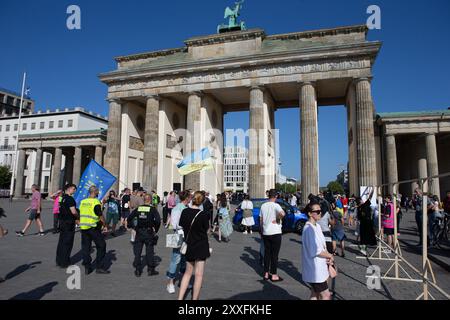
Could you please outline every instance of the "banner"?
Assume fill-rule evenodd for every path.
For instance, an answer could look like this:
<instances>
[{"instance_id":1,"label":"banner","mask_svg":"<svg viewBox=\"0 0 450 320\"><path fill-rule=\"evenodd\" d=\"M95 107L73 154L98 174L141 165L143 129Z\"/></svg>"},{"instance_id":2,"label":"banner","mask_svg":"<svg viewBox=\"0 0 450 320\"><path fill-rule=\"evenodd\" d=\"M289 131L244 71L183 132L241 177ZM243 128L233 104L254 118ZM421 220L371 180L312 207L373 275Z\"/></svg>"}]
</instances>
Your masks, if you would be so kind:
<instances>
[{"instance_id":1,"label":"banner","mask_svg":"<svg viewBox=\"0 0 450 320\"><path fill-rule=\"evenodd\" d=\"M186 175L195 172L205 170L210 170L214 169L211 156L208 148L204 148L191 154L187 156L177 164L178 171L182 175Z\"/></svg>"},{"instance_id":2,"label":"banner","mask_svg":"<svg viewBox=\"0 0 450 320\"><path fill-rule=\"evenodd\" d=\"M360 186L360 196L363 202L365 202L370 194L374 189L373 187L364 186ZM374 192L370 201L371 201L371 206L373 207L377 207L377 196L376 192Z\"/></svg>"},{"instance_id":3,"label":"banner","mask_svg":"<svg viewBox=\"0 0 450 320\"><path fill-rule=\"evenodd\" d=\"M89 196L89 188L93 185L99 188L99 199L102 199L117 179L108 171L94 160L91 160L80 178L80 182L74 197L78 207L81 201Z\"/></svg>"}]
</instances>

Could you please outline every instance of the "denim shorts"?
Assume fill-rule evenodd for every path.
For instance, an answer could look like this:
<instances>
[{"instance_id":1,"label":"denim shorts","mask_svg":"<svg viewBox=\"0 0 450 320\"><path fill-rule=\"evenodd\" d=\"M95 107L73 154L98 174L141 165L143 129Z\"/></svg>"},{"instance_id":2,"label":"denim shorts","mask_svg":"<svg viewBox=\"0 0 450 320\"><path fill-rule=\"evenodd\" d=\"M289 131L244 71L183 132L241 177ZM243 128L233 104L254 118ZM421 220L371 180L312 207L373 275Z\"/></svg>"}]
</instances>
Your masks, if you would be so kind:
<instances>
[{"instance_id":1,"label":"denim shorts","mask_svg":"<svg viewBox=\"0 0 450 320\"><path fill-rule=\"evenodd\" d=\"M31 209L29 215L28 220L35 220L39 218L40 218L40 213L37 212L37 209Z\"/></svg>"}]
</instances>

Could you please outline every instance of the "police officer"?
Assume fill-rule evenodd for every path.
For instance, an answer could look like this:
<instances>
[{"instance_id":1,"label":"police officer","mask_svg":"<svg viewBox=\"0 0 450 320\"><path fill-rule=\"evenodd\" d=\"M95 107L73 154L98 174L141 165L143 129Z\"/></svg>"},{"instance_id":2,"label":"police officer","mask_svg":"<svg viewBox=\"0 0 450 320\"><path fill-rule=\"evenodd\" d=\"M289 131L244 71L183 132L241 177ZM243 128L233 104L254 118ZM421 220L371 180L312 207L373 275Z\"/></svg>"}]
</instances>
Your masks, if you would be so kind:
<instances>
[{"instance_id":1,"label":"police officer","mask_svg":"<svg viewBox=\"0 0 450 320\"><path fill-rule=\"evenodd\" d=\"M136 236L133 248L135 258L133 264L135 268L135 276L140 277L142 273L141 253L145 243L146 249L146 259L148 270L148 276L157 275L158 273L155 269L156 265L154 261L154 246L156 243L158 238L157 233L160 227L161 221L158 211L152 204L152 196L148 194L144 196L144 204L135 209L129 216L127 220L129 226L132 225L132 221L136 218L137 222L135 228L136 232Z\"/></svg>"},{"instance_id":2,"label":"police officer","mask_svg":"<svg viewBox=\"0 0 450 320\"><path fill-rule=\"evenodd\" d=\"M96 274L107 274L111 272L104 269L104 258L106 254L106 243L102 231L105 227L105 222L102 213L102 206L100 200L98 199L99 189L94 185L89 188L89 197L81 201L80 206L81 247L83 262L86 274L90 274L92 272L92 268L91 264L92 260L90 255L92 247L92 242L94 242L97 250L96 259Z\"/></svg>"},{"instance_id":3,"label":"police officer","mask_svg":"<svg viewBox=\"0 0 450 320\"><path fill-rule=\"evenodd\" d=\"M59 231L60 231L56 254L56 265L62 268L67 268L71 264L70 259L74 241L75 233L75 226L78 219L78 212L76 209L76 202L72 196L76 191L77 187L73 184L67 184L64 188L64 194L60 202L59 212L57 216L59 223Z\"/></svg>"}]
</instances>

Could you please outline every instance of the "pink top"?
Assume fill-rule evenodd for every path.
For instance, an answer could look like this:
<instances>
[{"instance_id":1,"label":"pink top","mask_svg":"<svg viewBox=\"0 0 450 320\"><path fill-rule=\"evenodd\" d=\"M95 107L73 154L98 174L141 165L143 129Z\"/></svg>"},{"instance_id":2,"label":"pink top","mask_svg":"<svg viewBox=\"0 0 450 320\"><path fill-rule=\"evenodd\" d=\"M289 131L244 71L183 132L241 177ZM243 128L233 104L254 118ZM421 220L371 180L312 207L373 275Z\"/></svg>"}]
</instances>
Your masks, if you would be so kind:
<instances>
[{"instance_id":1,"label":"pink top","mask_svg":"<svg viewBox=\"0 0 450 320\"><path fill-rule=\"evenodd\" d=\"M388 203L388 205L390 208L390 214L387 218L387 216L384 216L384 218L382 222L384 228L394 228L394 207L393 203Z\"/></svg>"},{"instance_id":2,"label":"pink top","mask_svg":"<svg viewBox=\"0 0 450 320\"><path fill-rule=\"evenodd\" d=\"M35 210L39 209L38 207L40 199L41 199L41 195L39 191L34 191L36 192L33 192L31 200L31 209Z\"/></svg>"},{"instance_id":3,"label":"pink top","mask_svg":"<svg viewBox=\"0 0 450 320\"><path fill-rule=\"evenodd\" d=\"M59 196L55 197L53 205L53 214L59 214L59 208L61 197L62 196Z\"/></svg>"},{"instance_id":4,"label":"pink top","mask_svg":"<svg viewBox=\"0 0 450 320\"><path fill-rule=\"evenodd\" d=\"M172 195L171 194L168 198L168 208L174 208L176 205L176 201L174 196Z\"/></svg>"}]
</instances>

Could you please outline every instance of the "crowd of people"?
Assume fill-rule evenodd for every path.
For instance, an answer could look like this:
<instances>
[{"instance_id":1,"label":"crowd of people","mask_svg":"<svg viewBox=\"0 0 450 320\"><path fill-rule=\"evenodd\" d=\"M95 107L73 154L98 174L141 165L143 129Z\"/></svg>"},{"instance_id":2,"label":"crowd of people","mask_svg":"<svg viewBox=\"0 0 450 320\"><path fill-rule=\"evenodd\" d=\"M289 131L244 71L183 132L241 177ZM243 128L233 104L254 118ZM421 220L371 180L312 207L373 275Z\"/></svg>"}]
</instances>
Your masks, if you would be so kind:
<instances>
[{"instance_id":1,"label":"crowd of people","mask_svg":"<svg viewBox=\"0 0 450 320\"><path fill-rule=\"evenodd\" d=\"M94 185L89 188L89 196L78 205L73 197L77 188L75 184L67 184L64 189L53 194L53 233L60 233L56 253L56 265L66 269L71 263L71 256L76 230L80 229L82 260L86 276L94 271L98 274L110 274L105 262L106 248L106 237L116 237L118 233L129 233L134 255L132 263L136 277L140 277L146 265L148 276L159 275L153 253L159 239L158 232L161 226L168 229L167 233L177 240L177 245L165 245L172 250L167 272L167 290L171 295L176 293L175 281L180 281L178 299L184 299L188 288L192 288L192 299L199 299L206 262L212 252L209 242L210 235L216 235L217 241L228 243L234 230L229 207L234 195L225 192L213 198L208 192L188 190L164 192L161 199L155 191L147 192L142 188L132 191L126 187L119 195L112 189L104 199L98 199L99 189ZM386 195L380 207L372 201L373 191L363 197L358 197L327 193L310 194L305 208L300 205L301 194L282 194L273 189L266 192L268 200L261 205L259 217L259 231L261 239L260 256L263 268L262 277L263 281L279 282L284 280L278 274L278 258L282 242L282 222L287 214L276 200L281 198L305 213L308 218L302 233L302 279L311 287L311 299L331 299L330 282L336 275L335 255L345 257L346 226L354 229L361 254L367 255L367 247L377 245L376 235L385 238L390 248L394 247L394 218L400 224L403 209L409 205L407 197L399 197L396 204L392 195ZM45 234L41 219L42 199L38 185L33 185L30 205L26 210L28 216L24 228L15 234L23 237L34 220L41 236ZM244 235L253 234L255 223L253 202L248 195L242 195L239 206L243 213L242 223ZM433 217L442 209L450 211L450 191L442 204L436 197L430 197L426 205L429 213L429 224L433 224ZM419 234L421 233L422 193L417 188L410 202L415 211ZM96 245L95 267L91 264L92 242ZM0 226L1 236L8 232ZM378 229L378 219L381 219L381 230ZM145 246L145 261L141 260ZM160 206L162 213L162 220L158 210Z\"/></svg>"}]
</instances>

